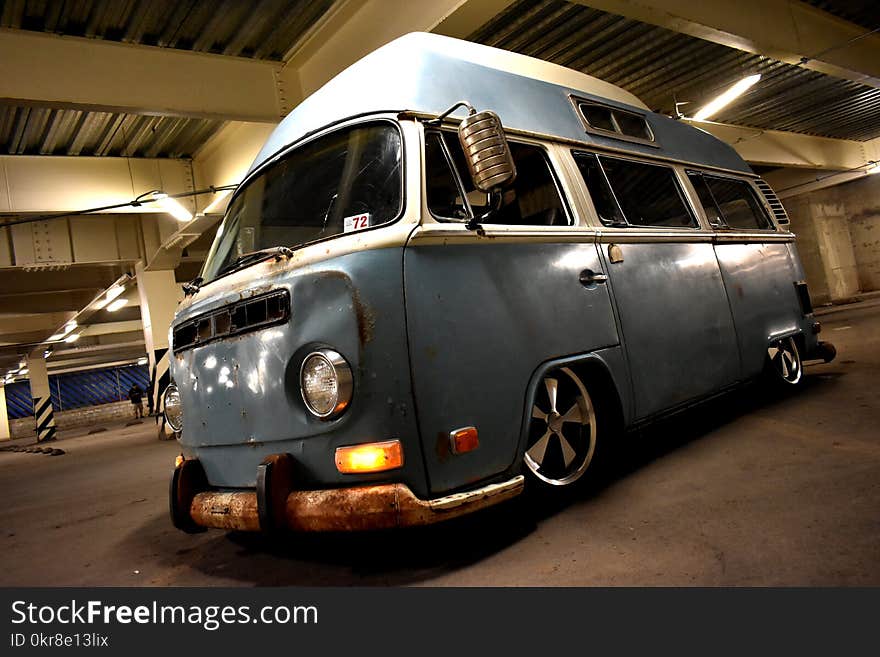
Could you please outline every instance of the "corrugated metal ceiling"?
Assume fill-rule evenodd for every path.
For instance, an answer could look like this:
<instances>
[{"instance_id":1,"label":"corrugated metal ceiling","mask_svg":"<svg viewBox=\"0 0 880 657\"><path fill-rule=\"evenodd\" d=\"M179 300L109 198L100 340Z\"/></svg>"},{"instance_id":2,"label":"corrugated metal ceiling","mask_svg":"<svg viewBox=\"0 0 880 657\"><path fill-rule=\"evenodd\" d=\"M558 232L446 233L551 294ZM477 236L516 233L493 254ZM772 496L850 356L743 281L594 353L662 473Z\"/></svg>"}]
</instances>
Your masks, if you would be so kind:
<instances>
[{"instance_id":1,"label":"corrugated metal ceiling","mask_svg":"<svg viewBox=\"0 0 880 657\"><path fill-rule=\"evenodd\" d=\"M21 106L0 106L0 153L15 154L150 157L188 158L223 125L224 121L153 116Z\"/></svg>"},{"instance_id":2,"label":"corrugated metal ceiling","mask_svg":"<svg viewBox=\"0 0 880 657\"><path fill-rule=\"evenodd\" d=\"M620 86L635 94L653 109L672 115L675 101L690 102L681 109L689 115L721 90L748 74L761 72L762 80L739 100L713 118L718 121L765 129L783 130L835 138L865 140L880 136L880 90L647 24L561 0L519 0L468 37L474 41L536 57L576 69Z\"/></svg>"},{"instance_id":3,"label":"corrugated metal ceiling","mask_svg":"<svg viewBox=\"0 0 880 657\"><path fill-rule=\"evenodd\" d=\"M0 27L27 30L268 60L281 60L287 52L304 38L322 15L334 4L332 0L0 0ZM188 158L223 125L223 121L7 105L0 105L0 154L80 155Z\"/></svg>"},{"instance_id":4,"label":"corrugated metal ceiling","mask_svg":"<svg viewBox=\"0 0 880 657\"><path fill-rule=\"evenodd\" d=\"M269 60L281 60L286 52L297 43L330 7L335 0L6 0L0 0L0 27L44 32Z\"/></svg>"}]
</instances>

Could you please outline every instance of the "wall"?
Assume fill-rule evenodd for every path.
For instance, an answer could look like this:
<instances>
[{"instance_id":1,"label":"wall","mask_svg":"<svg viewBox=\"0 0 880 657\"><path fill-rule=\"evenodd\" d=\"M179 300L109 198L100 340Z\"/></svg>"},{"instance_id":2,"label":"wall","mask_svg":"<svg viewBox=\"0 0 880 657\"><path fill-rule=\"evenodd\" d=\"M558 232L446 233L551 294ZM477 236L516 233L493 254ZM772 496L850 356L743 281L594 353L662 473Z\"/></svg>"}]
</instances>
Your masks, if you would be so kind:
<instances>
[{"instance_id":1,"label":"wall","mask_svg":"<svg viewBox=\"0 0 880 657\"><path fill-rule=\"evenodd\" d=\"M791 219L791 228L798 236L798 246L814 305L852 301L859 293L880 290L880 175L871 175L837 186L786 199L784 203Z\"/></svg>"},{"instance_id":2,"label":"wall","mask_svg":"<svg viewBox=\"0 0 880 657\"><path fill-rule=\"evenodd\" d=\"M59 430L70 429L80 427L95 426L134 418L133 407L130 401L124 401L54 413L56 425ZM9 421L11 438L35 438L34 417L25 417ZM145 421L152 422L153 420L149 418Z\"/></svg>"}]
</instances>

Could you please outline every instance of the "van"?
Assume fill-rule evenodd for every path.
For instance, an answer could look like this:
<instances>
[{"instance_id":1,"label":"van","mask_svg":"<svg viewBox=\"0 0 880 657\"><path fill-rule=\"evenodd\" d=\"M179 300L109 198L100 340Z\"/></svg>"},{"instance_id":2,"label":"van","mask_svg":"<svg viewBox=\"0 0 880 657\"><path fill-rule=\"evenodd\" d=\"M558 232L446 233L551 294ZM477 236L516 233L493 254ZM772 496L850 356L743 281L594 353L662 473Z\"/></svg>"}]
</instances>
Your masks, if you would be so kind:
<instances>
[{"instance_id":1,"label":"van","mask_svg":"<svg viewBox=\"0 0 880 657\"><path fill-rule=\"evenodd\" d=\"M437 35L411 34L394 41L352 65L293 110L274 131L232 197L199 278L190 286L170 328L172 378L164 399L166 420L179 433L182 452L171 481L170 502L173 524L186 532L213 528L273 532L371 529L434 523L501 502L520 494L526 480L555 491L584 480L613 436L765 375L788 387L802 382L804 360L834 358L833 346L821 342L789 221L778 198L729 145L680 121L649 111L636 97L613 85L543 61Z\"/></svg>"}]
</instances>

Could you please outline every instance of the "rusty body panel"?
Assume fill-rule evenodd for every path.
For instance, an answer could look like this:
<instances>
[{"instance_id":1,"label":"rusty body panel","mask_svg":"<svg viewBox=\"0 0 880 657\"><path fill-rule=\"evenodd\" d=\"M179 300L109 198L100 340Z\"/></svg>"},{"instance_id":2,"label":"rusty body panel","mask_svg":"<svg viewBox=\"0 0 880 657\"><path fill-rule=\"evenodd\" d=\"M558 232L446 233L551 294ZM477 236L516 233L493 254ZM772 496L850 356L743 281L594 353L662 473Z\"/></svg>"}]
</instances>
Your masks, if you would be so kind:
<instances>
[{"instance_id":1,"label":"rusty body panel","mask_svg":"<svg viewBox=\"0 0 880 657\"><path fill-rule=\"evenodd\" d=\"M421 500L403 483L291 492L286 499L286 529L308 532L372 530L431 524L450 519L511 499L523 491L524 478L520 475L506 481L432 500ZM257 495L254 491L231 492L201 492L193 498L190 509L193 520L198 526L231 530L260 531Z\"/></svg>"}]
</instances>

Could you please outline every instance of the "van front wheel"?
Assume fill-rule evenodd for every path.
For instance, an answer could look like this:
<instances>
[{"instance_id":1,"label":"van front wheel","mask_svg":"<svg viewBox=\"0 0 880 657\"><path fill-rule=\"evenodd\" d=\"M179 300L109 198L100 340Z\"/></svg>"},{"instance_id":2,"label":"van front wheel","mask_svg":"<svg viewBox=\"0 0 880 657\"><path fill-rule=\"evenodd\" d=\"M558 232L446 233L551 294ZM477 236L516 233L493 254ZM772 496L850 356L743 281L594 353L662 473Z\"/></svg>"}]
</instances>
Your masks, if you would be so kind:
<instances>
[{"instance_id":1,"label":"van front wheel","mask_svg":"<svg viewBox=\"0 0 880 657\"><path fill-rule=\"evenodd\" d=\"M597 409L592 398L583 382L570 368L562 367L551 371L542 377L537 388L532 405L528 439L524 456L524 464L537 481L550 486L566 486L574 483L588 470L596 455L598 426Z\"/></svg>"}]
</instances>

